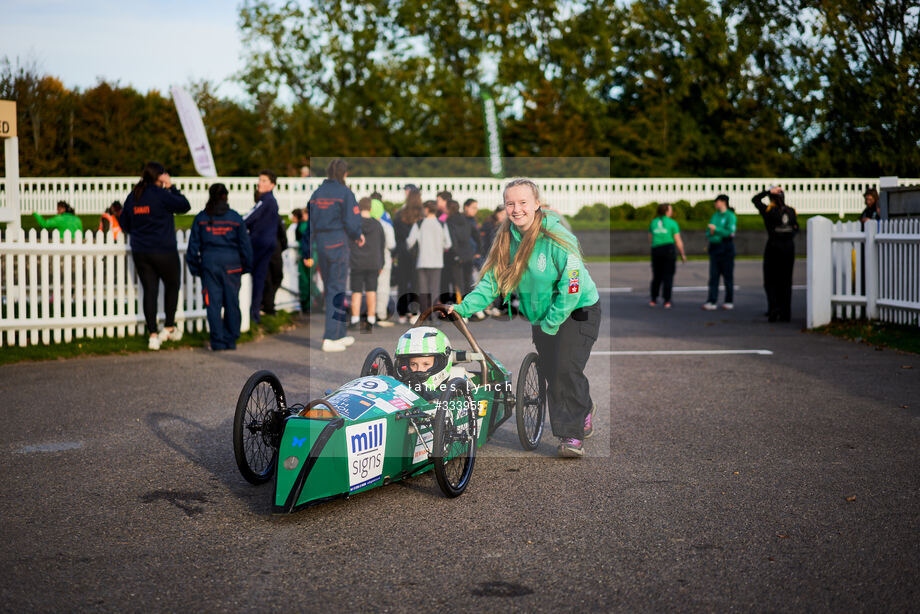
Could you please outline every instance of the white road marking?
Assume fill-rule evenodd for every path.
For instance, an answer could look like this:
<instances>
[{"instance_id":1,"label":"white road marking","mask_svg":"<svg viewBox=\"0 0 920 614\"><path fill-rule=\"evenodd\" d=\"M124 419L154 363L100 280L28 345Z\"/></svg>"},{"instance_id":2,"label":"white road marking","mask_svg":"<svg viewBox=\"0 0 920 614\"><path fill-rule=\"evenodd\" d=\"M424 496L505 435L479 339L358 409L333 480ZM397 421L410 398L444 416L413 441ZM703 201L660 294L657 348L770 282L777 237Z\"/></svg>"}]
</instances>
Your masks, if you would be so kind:
<instances>
[{"instance_id":1,"label":"white road marking","mask_svg":"<svg viewBox=\"0 0 920 614\"><path fill-rule=\"evenodd\" d=\"M765 349L753 349L749 350L675 350L653 351L593 351L590 355L615 356L627 356L650 355L662 356L669 355L731 355L744 354L767 355L773 355L773 352Z\"/></svg>"},{"instance_id":2,"label":"white road marking","mask_svg":"<svg viewBox=\"0 0 920 614\"><path fill-rule=\"evenodd\" d=\"M606 287L597 289L599 293L607 293L628 294L633 292L635 288L627 287ZM708 286L679 286L671 288L673 292L699 292L708 291ZM808 286L804 285L793 285L792 290L806 290ZM740 290L742 287L738 285L734 285L734 290ZM725 288L724 286L720 286L720 290ZM648 291L645 289L640 290L643 292Z\"/></svg>"},{"instance_id":3,"label":"white road marking","mask_svg":"<svg viewBox=\"0 0 920 614\"><path fill-rule=\"evenodd\" d=\"M84 444L81 440L74 442L58 442L25 446L16 451L16 453L25 454L39 452L54 452L70 450L82 448Z\"/></svg>"}]
</instances>

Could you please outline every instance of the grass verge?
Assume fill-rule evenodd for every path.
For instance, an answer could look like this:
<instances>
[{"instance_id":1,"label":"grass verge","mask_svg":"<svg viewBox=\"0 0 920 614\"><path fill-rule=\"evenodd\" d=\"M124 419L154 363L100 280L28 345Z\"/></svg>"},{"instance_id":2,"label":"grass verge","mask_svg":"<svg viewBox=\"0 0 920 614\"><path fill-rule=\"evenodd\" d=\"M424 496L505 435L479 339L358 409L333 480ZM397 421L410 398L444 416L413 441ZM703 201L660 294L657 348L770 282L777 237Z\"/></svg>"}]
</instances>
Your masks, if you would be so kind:
<instances>
[{"instance_id":1,"label":"grass verge","mask_svg":"<svg viewBox=\"0 0 920 614\"><path fill-rule=\"evenodd\" d=\"M0 365L20 362L65 359L78 357L147 352L147 335L138 335L124 338L84 338L66 343L30 345L26 347L4 346L0 352ZM296 314L280 311L273 315L263 315L261 323L241 335L238 344L256 340L267 335L277 333L294 327ZM196 347L203 347L209 342L209 334L205 331L191 333L186 332L181 340L177 342L168 341L162 345L161 352L179 348Z\"/></svg>"},{"instance_id":2,"label":"grass verge","mask_svg":"<svg viewBox=\"0 0 920 614\"><path fill-rule=\"evenodd\" d=\"M875 321L863 320L834 321L825 326L814 329L814 332L836 336L853 341L865 343L872 346L888 348L911 353L920 354L920 327L893 324Z\"/></svg>"}]
</instances>

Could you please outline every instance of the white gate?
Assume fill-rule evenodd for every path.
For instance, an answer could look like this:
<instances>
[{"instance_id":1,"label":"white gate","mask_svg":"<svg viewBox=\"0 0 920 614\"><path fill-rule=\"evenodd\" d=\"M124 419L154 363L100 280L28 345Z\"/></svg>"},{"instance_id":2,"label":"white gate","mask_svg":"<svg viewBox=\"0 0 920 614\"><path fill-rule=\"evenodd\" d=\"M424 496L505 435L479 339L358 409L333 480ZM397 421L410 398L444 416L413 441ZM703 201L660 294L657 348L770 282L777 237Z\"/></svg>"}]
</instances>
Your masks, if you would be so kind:
<instances>
[{"instance_id":1,"label":"white gate","mask_svg":"<svg viewBox=\"0 0 920 614\"><path fill-rule=\"evenodd\" d=\"M807 326L811 328L829 323L832 318L849 319L865 317L898 324L913 325L920 323L920 219L901 219L867 222L863 230L858 222L833 224L824 217L812 217L808 223L808 303Z\"/></svg>"}]
</instances>

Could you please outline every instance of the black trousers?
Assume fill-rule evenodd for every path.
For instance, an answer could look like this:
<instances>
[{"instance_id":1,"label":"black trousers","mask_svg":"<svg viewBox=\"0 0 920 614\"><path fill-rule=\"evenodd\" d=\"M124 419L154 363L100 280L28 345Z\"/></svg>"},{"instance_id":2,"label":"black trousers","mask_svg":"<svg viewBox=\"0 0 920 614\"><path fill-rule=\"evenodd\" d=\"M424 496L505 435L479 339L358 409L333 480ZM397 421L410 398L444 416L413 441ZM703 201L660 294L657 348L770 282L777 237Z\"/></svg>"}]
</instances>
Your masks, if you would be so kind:
<instances>
[{"instance_id":1,"label":"black trousers","mask_svg":"<svg viewBox=\"0 0 920 614\"><path fill-rule=\"evenodd\" d=\"M263 289L263 293L261 306L261 310L267 314L271 315L275 314L275 295L282 285L283 277L283 262L282 249L279 243L276 247L269 262L268 269Z\"/></svg>"},{"instance_id":2,"label":"black trousers","mask_svg":"<svg viewBox=\"0 0 920 614\"><path fill-rule=\"evenodd\" d=\"M734 241L724 241L718 244L709 244L709 258L708 303L717 304L719 281L720 275L724 281L725 291L725 303L733 303L733 276L735 253Z\"/></svg>"},{"instance_id":3,"label":"black trousers","mask_svg":"<svg viewBox=\"0 0 920 614\"><path fill-rule=\"evenodd\" d=\"M650 287L650 295L653 302L657 300L659 293L659 289L661 289L664 301L670 303L674 276L676 268L676 249L674 244L668 244L655 247L651 249L652 270L653 275Z\"/></svg>"},{"instance_id":4,"label":"black trousers","mask_svg":"<svg viewBox=\"0 0 920 614\"><path fill-rule=\"evenodd\" d=\"M415 262L411 260L411 255L400 256L393 269L396 278L397 292L397 300L396 307L398 316L406 316L410 311L412 307L412 303L419 303L419 298L417 292L415 276L416 276Z\"/></svg>"},{"instance_id":5,"label":"black trousers","mask_svg":"<svg viewBox=\"0 0 920 614\"><path fill-rule=\"evenodd\" d=\"M453 261L448 264L445 258L445 265L442 274L442 280L444 275L449 276L449 291L445 294L441 295L440 299L441 303L456 302L458 293L461 299L472 290L473 286L472 281L472 262Z\"/></svg>"},{"instance_id":6,"label":"black trousers","mask_svg":"<svg viewBox=\"0 0 920 614\"><path fill-rule=\"evenodd\" d=\"M460 262L460 276L461 274L460 289L461 297L465 297L473 288L473 262Z\"/></svg>"},{"instance_id":7,"label":"black trousers","mask_svg":"<svg viewBox=\"0 0 920 614\"><path fill-rule=\"evenodd\" d=\"M601 314L599 302L591 306L577 309L562 324L555 335L548 335L537 326L532 326L532 338L539 355L539 367L547 382L548 390L549 412L553 434L557 437L583 439L585 420L592 406L589 382L584 372L592 348L598 336Z\"/></svg>"},{"instance_id":8,"label":"black trousers","mask_svg":"<svg viewBox=\"0 0 920 614\"><path fill-rule=\"evenodd\" d=\"M768 240L764 254L763 265L764 285L768 305L767 312L769 321L789 321L791 317L791 302L793 269L795 257L795 245L793 240Z\"/></svg>"},{"instance_id":9,"label":"black trousers","mask_svg":"<svg viewBox=\"0 0 920 614\"><path fill-rule=\"evenodd\" d=\"M260 312L267 278L269 274L269 267L272 255L274 252L275 244L267 244L259 245L253 244L253 265L251 273L252 277L252 301L250 307L250 313L251 321L256 323L260 322Z\"/></svg>"},{"instance_id":10,"label":"black trousers","mask_svg":"<svg viewBox=\"0 0 920 614\"><path fill-rule=\"evenodd\" d=\"M133 257L135 268L143 290L143 308L148 334L157 333L157 309L159 284L161 280L164 285L164 295L165 327L172 327L176 325L175 314L177 308L181 269L178 252L154 253L141 253L133 252Z\"/></svg>"}]
</instances>

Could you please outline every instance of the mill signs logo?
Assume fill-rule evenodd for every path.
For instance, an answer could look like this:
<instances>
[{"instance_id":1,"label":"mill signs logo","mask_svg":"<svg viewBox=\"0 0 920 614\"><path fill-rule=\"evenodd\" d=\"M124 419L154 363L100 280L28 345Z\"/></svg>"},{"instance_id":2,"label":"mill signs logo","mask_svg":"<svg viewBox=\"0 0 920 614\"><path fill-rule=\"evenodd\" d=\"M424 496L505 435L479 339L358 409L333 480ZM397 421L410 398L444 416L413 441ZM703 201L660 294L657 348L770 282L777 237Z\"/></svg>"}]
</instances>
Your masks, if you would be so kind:
<instances>
[{"instance_id":1,"label":"mill signs logo","mask_svg":"<svg viewBox=\"0 0 920 614\"><path fill-rule=\"evenodd\" d=\"M350 492L354 491L372 484L380 479L383 467L386 444L386 419L356 424L346 427L347 458L349 474Z\"/></svg>"}]
</instances>

